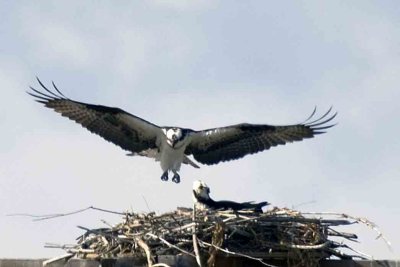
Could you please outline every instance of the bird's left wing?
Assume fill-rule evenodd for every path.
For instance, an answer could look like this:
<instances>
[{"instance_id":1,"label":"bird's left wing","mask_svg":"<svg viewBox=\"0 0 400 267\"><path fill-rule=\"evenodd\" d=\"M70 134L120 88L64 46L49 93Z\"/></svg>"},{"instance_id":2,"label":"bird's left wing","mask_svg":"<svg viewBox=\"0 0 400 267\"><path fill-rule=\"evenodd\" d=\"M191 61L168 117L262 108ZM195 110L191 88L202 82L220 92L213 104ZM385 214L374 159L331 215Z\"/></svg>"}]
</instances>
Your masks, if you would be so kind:
<instances>
[{"instance_id":1,"label":"bird's left wing","mask_svg":"<svg viewBox=\"0 0 400 267\"><path fill-rule=\"evenodd\" d=\"M40 91L30 87L32 91L27 93L36 98L37 102L41 103L59 113L63 116L75 121L90 131L119 146L123 149L133 152L140 152L147 149L156 148L156 139L161 130L158 126L126 112L122 109L98 105L84 103L72 100L64 96L53 83L54 91L48 90L38 78L38 82L45 91Z\"/></svg>"},{"instance_id":2,"label":"bird's left wing","mask_svg":"<svg viewBox=\"0 0 400 267\"><path fill-rule=\"evenodd\" d=\"M315 114L315 110L309 118L304 123L291 125L281 126L250 124L246 123L194 132L190 135L192 139L184 153L188 155L193 154L194 158L199 162L209 165L241 158L247 155L259 152L268 149L273 146L283 145L289 142L298 141L302 140L306 138L311 138L318 134L324 133L326 129L334 126L334 124L328 125L326 124L336 117L337 112L330 116L331 108L324 115L314 121L310 121L311 117Z\"/></svg>"}]
</instances>

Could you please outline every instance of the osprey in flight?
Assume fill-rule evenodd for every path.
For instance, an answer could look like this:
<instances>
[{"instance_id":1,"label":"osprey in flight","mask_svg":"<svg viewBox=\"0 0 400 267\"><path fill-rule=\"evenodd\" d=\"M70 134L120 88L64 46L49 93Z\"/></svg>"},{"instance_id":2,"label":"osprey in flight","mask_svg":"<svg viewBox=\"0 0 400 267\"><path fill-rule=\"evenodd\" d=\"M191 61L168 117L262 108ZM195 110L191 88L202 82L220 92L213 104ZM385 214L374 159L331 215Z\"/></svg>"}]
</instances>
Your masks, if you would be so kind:
<instances>
[{"instance_id":1,"label":"osprey in flight","mask_svg":"<svg viewBox=\"0 0 400 267\"><path fill-rule=\"evenodd\" d=\"M159 161L163 172L161 179L167 182L169 170L173 173L172 182L180 183L179 171L182 163L199 168L188 156L192 154L195 160L206 165L210 165L241 158L247 155L266 150L273 146L283 145L288 142L299 141L305 138L311 138L315 135L323 133L335 124L328 124L338 113L331 114L331 108L322 116L314 120L310 120L315 114L316 109L304 123L282 126L254 124L245 123L198 131L186 128L165 126L161 127L118 108L84 103L69 99L60 92L53 82L54 91L46 88L41 81L37 79L44 92L30 87L33 92L27 92L35 98L37 102L42 103L47 107L76 122L96 134L130 152L130 155L139 155L153 158Z\"/></svg>"}]
</instances>

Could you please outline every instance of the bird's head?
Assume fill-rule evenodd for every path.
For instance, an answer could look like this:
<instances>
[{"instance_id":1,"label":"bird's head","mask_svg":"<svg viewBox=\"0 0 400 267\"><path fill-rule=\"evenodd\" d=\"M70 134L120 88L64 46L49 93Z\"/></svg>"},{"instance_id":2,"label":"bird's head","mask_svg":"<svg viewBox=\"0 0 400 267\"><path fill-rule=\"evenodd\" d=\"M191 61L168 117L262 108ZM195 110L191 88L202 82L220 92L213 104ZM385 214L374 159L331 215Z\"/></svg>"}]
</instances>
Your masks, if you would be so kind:
<instances>
[{"instance_id":1,"label":"bird's head","mask_svg":"<svg viewBox=\"0 0 400 267\"><path fill-rule=\"evenodd\" d=\"M210 195L210 189L205 182L201 181L202 180L198 180L193 182L193 194L196 202L200 199L206 200L210 198L209 193Z\"/></svg>"},{"instance_id":2,"label":"bird's head","mask_svg":"<svg viewBox=\"0 0 400 267\"><path fill-rule=\"evenodd\" d=\"M176 148L178 143L183 140L185 136L184 131L180 128L173 127L171 128L163 128L163 131L166 137L168 145L169 145L173 148Z\"/></svg>"}]
</instances>

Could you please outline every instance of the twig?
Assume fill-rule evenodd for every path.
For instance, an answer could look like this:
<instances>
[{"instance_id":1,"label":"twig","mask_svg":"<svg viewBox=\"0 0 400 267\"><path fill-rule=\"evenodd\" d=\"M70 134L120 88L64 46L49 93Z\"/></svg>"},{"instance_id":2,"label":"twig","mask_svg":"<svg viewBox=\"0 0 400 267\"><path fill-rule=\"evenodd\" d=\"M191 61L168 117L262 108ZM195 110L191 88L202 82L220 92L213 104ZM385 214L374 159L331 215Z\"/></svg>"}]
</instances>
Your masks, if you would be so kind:
<instances>
[{"instance_id":1,"label":"twig","mask_svg":"<svg viewBox=\"0 0 400 267\"><path fill-rule=\"evenodd\" d=\"M321 244L315 245L305 245L287 244L281 244L284 246L290 248L304 250L312 250L321 249L327 247L330 243L330 241L327 241Z\"/></svg>"},{"instance_id":2,"label":"twig","mask_svg":"<svg viewBox=\"0 0 400 267\"><path fill-rule=\"evenodd\" d=\"M391 243L383 234L379 229L376 224L369 220L365 218L357 217L352 216L344 213L330 212L306 212L302 214L321 215L329 215L336 216L344 218L349 218L355 220L355 221L363 224L372 229L379 234L376 238L377 239L382 238L388 247L390 251L393 251L391 244Z\"/></svg>"},{"instance_id":3,"label":"twig","mask_svg":"<svg viewBox=\"0 0 400 267\"><path fill-rule=\"evenodd\" d=\"M93 249L84 249L78 248L80 249L71 248L66 250L68 251L66 252L71 253L75 253L73 254L80 253L95 253L95 250Z\"/></svg>"},{"instance_id":4,"label":"twig","mask_svg":"<svg viewBox=\"0 0 400 267\"><path fill-rule=\"evenodd\" d=\"M174 248L183 253L189 255L193 257L197 257L194 254L184 250L174 245L162 238L158 236L151 233L146 233L146 235L154 238L158 239L164 243L169 247Z\"/></svg>"},{"instance_id":5,"label":"twig","mask_svg":"<svg viewBox=\"0 0 400 267\"><path fill-rule=\"evenodd\" d=\"M343 214L341 215L345 218L350 218L355 220L364 224L378 233L378 237L377 235L376 239L382 238L388 247L390 251L393 251L391 244L391 243L383 234L379 229L376 224L372 222L365 218L358 217L354 217L347 214Z\"/></svg>"},{"instance_id":6,"label":"twig","mask_svg":"<svg viewBox=\"0 0 400 267\"><path fill-rule=\"evenodd\" d=\"M188 228L189 228L193 227L196 223L195 222L191 222L191 223L181 226L171 229L170 231L175 232L179 232Z\"/></svg>"},{"instance_id":7,"label":"twig","mask_svg":"<svg viewBox=\"0 0 400 267\"><path fill-rule=\"evenodd\" d=\"M78 245L66 244L61 245L59 244L49 243L45 243L44 247L47 248L58 248L63 249L76 248L77 246Z\"/></svg>"},{"instance_id":8,"label":"twig","mask_svg":"<svg viewBox=\"0 0 400 267\"><path fill-rule=\"evenodd\" d=\"M196 224L193 224L192 231L193 246L196 258L197 263L199 267L202 267L201 257L200 252L198 246L198 241L196 233ZM196 218L196 204L194 204L193 207L192 217L192 221L195 222Z\"/></svg>"},{"instance_id":9,"label":"twig","mask_svg":"<svg viewBox=\"0 0 400 267\"><path fill-rule=\"evenodd\" d=\"M149 213L151 212L151 210L147 201L145 197L142 195L142 197L145 203Z\"/></svg>"},{"instance_id":10,"label":"twig","mask_svg":"<svg viewBox=\"0 0 400 267\"><path fill-rule=\"evenodd\" d=\"M242 257L249 258L249 259L257 261L266 266L273 267L277 267L277 266L269 264L264 262L262 258L258 258L252 257L248 255L236 252L232 252L230 251L217 246L206 242L204 241L199 240L199 242L207 246L213 247L216 248L216 249L226 253L229 254Z\"/></svg>"},{"instance_id":11,"label":"twig","mask_svg":"<svg viewBox=\"0 0 400 267\"><path fill-rule=\"evenodd\" d=\"M118 212L110 210L99 208L91 206L88 208L95 210L104 212L113 214L122 215L126 215L130 213L126 212Z\"/></svg>"},{"instance_id":12,"label":"twig","mask_svg":"<svg viewBox=\"0 0 400 267\"><path fill-rule=\"evenodd\" d=\"M154 266L152 261L150 248L149 247L141 238L136 238L136 241L137 243L145 252L148 264L149 267Z\"/></svg>"},{"instance_id":13,"label":"twig","mask_svg":"<svg viewBox=\"0 0 400 267\"><path fill-rule=\"evenodd\" d=\"M346 244L345 244L342 242L330 242L333 244L337 247L347 248L348 249L358 254L360 254L356 256L362 259L374 260L374 258L372 256L357 250L352 248ZM353 257L355 256L350 256Z\"/></svg>"},{"instance_id":14,"label":"twig","mask_svg":"<svg viewBox=\"0 0 400 267\"><path fill-rule=\"evenodd\" d=\"M58 217L66 216L75 214L83 212L88 210L92 208L90 207L88 207L86 208L71 212L62 214L54 214L42 215L38 215L22 213L9 214L5 216L19 216L30 217L37 218L32 220L34 221L38 221L43 220L50 219Z\"/></svg>"},{"instance_id":15,"label":"twig","mask_svg":"<svg viewBox=\"0 0 400 267\"><path fill-rule=\"evenodd\" d=\"M67 260L71 258L76 254L73 253L67 253L67 254L55 257L45 261L43 261L42 266L44 267L51 263L63 260Z\"/></svg>"},{"instance_id":16,"label":"twig","mask_svg":"<svg viewBox=\"0 0 400 267\"><path fill-rule=\"evenodd\" d=\"M77 210L72 212L55 214L39 215L23 213L20 213L8 214L5 216L18 216L31 217L36 218L32 220L34 221L39 221L51 219L61 217L77 214L91 209L94 210L110 213L115 214L122 215L126 215L127 213L118 212L90 206L90 207L85 208Z\"/></svg>"}]
</instances>

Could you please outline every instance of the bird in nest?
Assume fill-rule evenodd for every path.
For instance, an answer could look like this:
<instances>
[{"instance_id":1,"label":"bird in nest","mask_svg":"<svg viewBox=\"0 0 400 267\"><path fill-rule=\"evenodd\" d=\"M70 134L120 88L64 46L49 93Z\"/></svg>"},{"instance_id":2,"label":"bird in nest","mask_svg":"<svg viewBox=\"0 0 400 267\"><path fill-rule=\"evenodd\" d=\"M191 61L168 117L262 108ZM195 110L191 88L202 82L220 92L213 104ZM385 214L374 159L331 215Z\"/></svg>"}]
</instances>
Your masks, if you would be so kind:
<instances>
[{"instance_id":1,"label":"bird in nest","mask_svg":"<svg viewBox=\"0 0 400 267\"><path fill-rule=\"evenodd\" d=\"M262 213L262 207L270 204L266 201L258 203L254 203L253 201L245 202L240 202L242 203L227 200L215 201L210 196L210 189L205 182L201 181L202 180L198 180L193 182L193 199L197 207L201 209L208 208L214 210L226 210L241 211L245 210L248 211L252 211Z\"/></svg>"}]
</instances>

